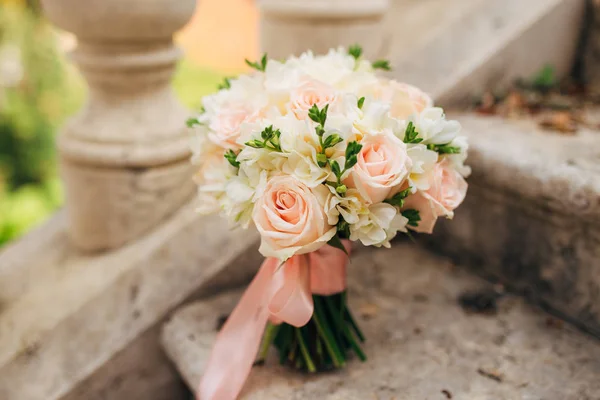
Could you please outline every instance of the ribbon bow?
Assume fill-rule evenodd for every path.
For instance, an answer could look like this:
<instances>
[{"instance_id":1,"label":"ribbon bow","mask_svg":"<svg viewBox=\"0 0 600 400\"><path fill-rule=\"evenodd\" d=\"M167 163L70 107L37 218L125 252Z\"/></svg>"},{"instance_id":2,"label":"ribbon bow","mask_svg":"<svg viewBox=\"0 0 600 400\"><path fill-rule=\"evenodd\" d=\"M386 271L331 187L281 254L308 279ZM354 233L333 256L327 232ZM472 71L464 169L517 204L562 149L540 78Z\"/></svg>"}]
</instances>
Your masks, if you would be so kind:
<instances>
[{"instance_id":1,"label":"ribbon bow","mask_svg":"<svg viewBox=\"0 0 600 400\"><path fill-rule=\"evenodd\" d=\"M237 398L250 372L256 356L266 324L269 319L275 323L285 322L298 328L308 323L313 313L313 305L312 294L329 295L341 292L346 289L346 273L347 255L340 250L330 246L325 246L315 252L291 257L280 267L278 258L267 258L262 265L237 305L218 334L198 390L198 400L233 400ZM348 251L350 247L346 240L344 244Z\"/></svg>"}]
</instances>

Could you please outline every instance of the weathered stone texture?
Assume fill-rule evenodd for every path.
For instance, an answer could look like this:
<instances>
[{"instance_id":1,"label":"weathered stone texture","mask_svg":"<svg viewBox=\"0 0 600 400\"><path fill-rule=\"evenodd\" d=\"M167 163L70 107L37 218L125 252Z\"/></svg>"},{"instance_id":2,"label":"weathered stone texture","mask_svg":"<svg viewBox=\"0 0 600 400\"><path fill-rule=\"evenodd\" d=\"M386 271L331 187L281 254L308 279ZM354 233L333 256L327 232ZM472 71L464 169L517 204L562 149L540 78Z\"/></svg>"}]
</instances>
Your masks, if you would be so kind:
<instances>
[{"instance_id":1,"label":"weathered stone texture","mask_svg":"<svg viewBox=\"0 0 600 400\"><path fill-rule=\"evenodd\" d=\"M427 91L439 102L446 105L471 102L474 97L490 89L503 89L517 78L528 78L538 73L541 68L548 64L553 66L558 76L564 76L571 71L583 20L585 0L451 0L395 0L388 16L388 54L395 69L389 74L397 79L411 83Z\"/></svg>"},{"instance_id":2,"label":"weathered stone texture","mask_svg":"<svg viewBox=\"0 0 600 400\"><path fill-rule=\"evenodd\" d=\"M448 399L443 391L450 393L453 399L466 400L486 399L503 400L525 399L546 400L573 400L596 399L600 390L600 343L568 326L549 319L545 313L525 304L520 298L507 296L499 300L497 315L468 314L457 304L457 297L465 291L490 289L488 285L442 258L431 255L412 243L398 243L391 249L367 249L353 257L349 270L349 298L368 339L364 347L370 359L364 364L353 358L344 371L317 375L307 375L293 372L279 366L274 356L264 366L254 367L243 392L242 399L337 399L397 399ZM217 319L229 312L240 296L237 292L193 304L177 312L165 327L163 341L168 352L190 386L196 387L216 334Z\"/></svg>"},{"instance_id":3,"label":"weathered stone texture","mask_svg":"<svg viewBox=\"0 0 600 400\"><path fill-rule=\"evenodd\" d=\"M164 390L176 390L177 375L169 372L158 346L156 329L171 310L186 301L224 286L239 284L248 280L258 265L256 232L232 231L219 216L201 217L194 213L193 202L180 210L159 228L132 244L113 251L97 255L82 254L72 245L66 236L64 214L60 214L39 231L7 248L0 256L0 289L14 287L0 295L3 307L0 313L0 400L96 399L104 393L110 393L109 399L139 398L164 400ZM223 270L233 262L236 267L223 276Z\"/></svg>"},{"instance_id":4,"label":"weathered stone texture","mask_svg":"<svg viewBox=\"0 0 600 400\"><path fill-rule=\"evenodd\" d=\"M585 39L583 58L584 78L588 86L588 89L595 98L600 98L600 0L588 0L587 21L588 24Z\"/></svg>"},{"instance_id":5,"label":"weathered stone texture","mask_svg":"<svg viewBox=\"0 0 600 400\"><path fill-rule=\"evenodd\" d=\"M472 265L479 272L492 277L548 306L563 317L579 324L600 337L600 136L596 131L583 130L573 137L538 130L533 121L516 121L468 116L458 116L471 142L469 162L473 169L466 201L457 211L454 221L441 221L431 239L436 249L452 256L459 262Z\"/></svg>"}]
</instances>

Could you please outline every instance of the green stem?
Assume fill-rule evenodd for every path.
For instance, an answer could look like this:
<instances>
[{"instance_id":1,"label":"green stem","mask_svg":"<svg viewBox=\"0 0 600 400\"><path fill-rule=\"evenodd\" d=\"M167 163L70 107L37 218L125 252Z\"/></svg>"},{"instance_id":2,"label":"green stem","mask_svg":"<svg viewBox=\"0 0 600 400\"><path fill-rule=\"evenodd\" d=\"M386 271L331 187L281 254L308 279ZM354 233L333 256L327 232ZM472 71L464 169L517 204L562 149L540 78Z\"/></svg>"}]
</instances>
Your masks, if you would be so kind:
<instances>
[{"instance_id":1,"label":"green stem","mask_svg":"<svg viewBox=\"0 0 600 400\"><path fill-rule=\"evenodd\" d=\"M345 312L348 319L354 330L359 338L360 341L363 342L365 341L365 338L362 332L358 326L350 311L347 306L346 308L345 306Z\"/></svg>"},{"instance_id":2,"label":"green stem","mask_svg":"<svg viewBox=\"0 0 600 400\"><path fill-rule=\"evenodd\" d=\"M312 359L310 356L308 349L300 329L298 327L296 330L295 328L296 337L298 341L302 355L303 355L308 371L312 373L316 372L316 368Z\"/></svg>"},{"instance_id":3,"label":"green stem","mask_svg":"<svg viewBox=\"0 0 600 400\"><path fill-rule=\"evenodd\" d=\"M330 311L335 317L335 322L338 327L342 332L349 342L351 346L361 361L366 361L367 357L366 356L354 338L348 327L344 321L338 317L340 316L335 312L335 304L333 304L334 300L332 297L326 297L325 301ZM345 307L345 303L342 303L342 311Z\"/></svg>"},{"instance_id":4,"label":"green stem","mask_svg":"<svg viewBox=\"0 0 600 400\"><path fill-rule=\"evenodd\" d=\"M281 326L282 325L276 325L268 323L266 328L258 355L257 361L265 361L269 348L277 334Z\"/></svg>"},{"instance_id":5,"label":"green stem","mask_svg":"<svg viewBox=\"0 0 600 400\"><path fill-rule=\"evenodd\" d=\"M335 367L340 368L345 364L345 358L338 347L334 337L328 324L323 312L319 297L313 296L315 311L314 309L313 319L319 333L323 339L326 347L332 359L332 361Z\"/></svg>"}]
</instances>

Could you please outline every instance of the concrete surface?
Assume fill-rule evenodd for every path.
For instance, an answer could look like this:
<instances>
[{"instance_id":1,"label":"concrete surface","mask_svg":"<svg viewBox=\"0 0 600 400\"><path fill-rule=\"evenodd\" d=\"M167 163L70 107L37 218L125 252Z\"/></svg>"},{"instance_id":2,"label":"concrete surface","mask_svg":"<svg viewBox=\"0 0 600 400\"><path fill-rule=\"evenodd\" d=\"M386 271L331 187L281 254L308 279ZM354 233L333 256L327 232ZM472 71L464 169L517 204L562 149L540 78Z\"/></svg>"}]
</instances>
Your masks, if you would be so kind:
<instances>
[{"instance_id":1,"label":"concrete surface","mask_svg":"<svg viewBox=\"0 0 600 400\"><path fill-rule=\"evenodd\" d=\"M432 255L411 242L398 243L391 249L366 249L353 257L349 272L349 298L367 338L365 349L369 359L365 364L354 358L344 371L314 375L296 373L279 366L273 355L264 366L254 367L243 391L242 399L325 399L329 400L402 399L516 400L576 400L597 399L600 392L600 343L524 303L520 298L507 296L500 298L496 315L469 314L457 304L457 298L465 292L489 290L489 285L442 258ZM198 382L216 333L217 319L229 312L240 296L238 291L213 299L195 303L178 311L164 328L163 341L165 348L189 385L194 388Z\"/></svg>"},{"instance_id":2,"label":"concrete surface","mask_svg":"<svg viewBox=\"0 0 600 400\"><path fill-rule=\"evenodd\" d=\"M397 79L411 83L429 92L436 101L444 105L471 102L474 95L479 95L485 90L505 87L517 78L532 78L547 64L552 65L559 77L569 73L573 64L582 25L585 0L425 0L397 0L392 2L392 6L386 22L388 35L386 51L394 68L390 75Z\"/></svg>"}]
</instances>

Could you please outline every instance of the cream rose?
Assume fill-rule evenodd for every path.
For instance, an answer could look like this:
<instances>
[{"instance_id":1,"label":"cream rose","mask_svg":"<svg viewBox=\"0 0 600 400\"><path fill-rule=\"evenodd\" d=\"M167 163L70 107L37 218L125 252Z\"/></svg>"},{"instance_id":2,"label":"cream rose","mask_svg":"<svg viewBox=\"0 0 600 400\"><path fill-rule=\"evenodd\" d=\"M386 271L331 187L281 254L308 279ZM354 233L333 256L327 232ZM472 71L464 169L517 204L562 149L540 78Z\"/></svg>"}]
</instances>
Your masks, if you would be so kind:
<instances>
[{"instance_id":1,"label":"cream rose","mask_svg":"<svg viewBox=\"0 0 600 400\"><path fill-rule=\"evenodd\" d=\"M290 109L298 119L304 119L307 117L308 111L314 104L320 109L326 105L335 103L337 99L337 95L334 88L324 83L314 79L309 78L305 78L301 80L296 88L292 90L290 97Z\"/></svg>"},{"instance_id":2,"label":"cream rose","mask_svg":"<svg viewBox=\"0 0 600 400\"><path fill-rule=\"evenodd\" d=\"M443 216L449 218L453 218L453 211L461 204L465 197L468 185L460 173L453 168L448 159L444 160L436 164L430 178L430 188L426 191L419 191L407 198L404 204L404 209L415 209L419 211L420 220L417 227L410 228L418 232L431 233L438 217Z\"/></svg>"},{"instance_id":3,"label":"cream rose","mask_svg":"<svg viewBox=\"0 0 600 400\"><path fill-rule=\"evenodd\" d=\"M390 116L399 119L404 119L413 114L418 114L426 108L432 107L433 101L430 96L419 89L411 85L393 80L380 79L378 84L367 86L366 93L372 96L376 99L390 104Z\"/></svg>"},{"instance_id":4,"label":"cream rose","mask_svg":"<svg viewBox=\"0 0 600 400\"><path fill-rule=\"evenodd\" d=\"M261 236L260 252L267 257L275 257L284 260L296 254L302 254L314 251L327 243L336 234L336 228L328 224L327 217L324 210L324 205L329 192L323 185L311 189L307 186L292 176L281 175L272 177L268 182L263 194L254 204L253 220Z\"/></svg>"},{"instance_id":5,"label":"cream rose","mask_svg":"<svg viewBox=\"0 0 600 400\"><path fill-rule=\"evenodd\" d=\"M391 104L390 115L395 118L403 119L412 114L420 113L424 109L433 105L432 99L425 93L419 89L411 85L391 80L390 85L392 92L391 98L389 100Z\"/></svg>"},{"instance_id":6,"label":"cream rose","mask_svg":"<svg viewBox=\"0 0 600 400\"><path fill-rule=\"evenodd\" d=\"M383 133L365 136L361 142L363 146L359 154L357 163L352 169L349 175L343 182L349 187L356 188L367 204L379 203L386 199L394 188L401 185L408 176L412 166L412 162L407 153L407 145L390 132L384 131Z\"/></svg>"},{"instance_id":7,"label":"cream rose","mask_svg":"<svg viewBox=\"0 0 600 400\"><path fill-rule=\"evenodd\" d=\"M222 107L216 115L211 121L209 126L210 130L207 137L215 144L220 147L227 149L238 149L242 146L237 142L241 132L241 127L244 122L249 122L253 121L257 118L257 114L251 108L241 105Z\"/></svg>"}]
</instances>

